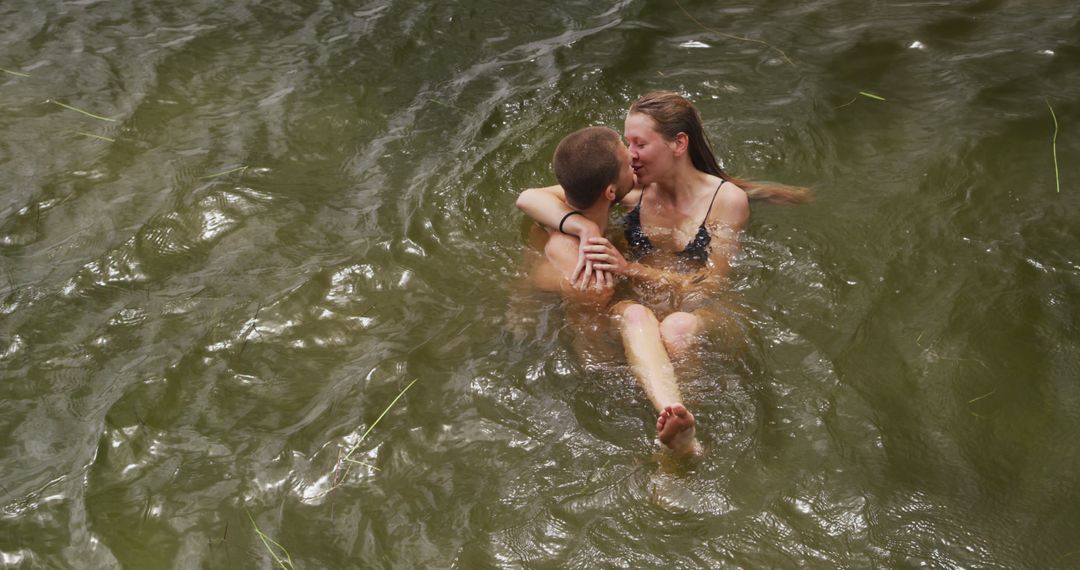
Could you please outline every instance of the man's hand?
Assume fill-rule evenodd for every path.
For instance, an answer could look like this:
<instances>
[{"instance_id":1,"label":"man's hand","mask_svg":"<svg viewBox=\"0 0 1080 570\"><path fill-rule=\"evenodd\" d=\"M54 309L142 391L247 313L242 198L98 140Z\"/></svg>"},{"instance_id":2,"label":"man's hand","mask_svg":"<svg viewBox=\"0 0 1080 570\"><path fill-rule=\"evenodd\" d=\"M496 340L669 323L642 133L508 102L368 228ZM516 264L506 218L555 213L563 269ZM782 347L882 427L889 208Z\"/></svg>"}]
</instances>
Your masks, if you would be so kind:
<instances>
[{"instance_id":1,"label":"man's hand","mask_svg":"<svg viewBox=\"0 0 1080 570\"><path fill-rule=\"evenodd\" d=\"M582 241L583 245L582 250L588 263L591 263L592 269L596 271L608 272L625 277L628 273L628 263L620 252L604 237L591 237Z\"/></svg>"}]
</instances>

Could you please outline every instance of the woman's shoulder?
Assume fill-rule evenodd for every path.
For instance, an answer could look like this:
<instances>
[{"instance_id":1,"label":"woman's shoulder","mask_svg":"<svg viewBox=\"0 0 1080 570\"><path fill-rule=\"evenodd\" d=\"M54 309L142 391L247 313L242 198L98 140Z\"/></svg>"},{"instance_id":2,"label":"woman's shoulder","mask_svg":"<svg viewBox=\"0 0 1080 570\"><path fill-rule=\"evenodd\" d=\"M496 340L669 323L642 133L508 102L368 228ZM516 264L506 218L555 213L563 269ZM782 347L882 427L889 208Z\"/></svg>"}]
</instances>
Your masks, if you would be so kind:
<instances>
[{"instance_id":1,"label":"woman's shoulder","mask_svg":"<svg viewBox=\"0 0 1080 570\"><path fill-rule=\"evenodd\" d=\"M749 216L749 200L746 192L734 182L725 181L718 189L709 218L713 222L719 222L730 226L739 227L745 224Z\"/></svg>"},{"instance_id":2,"label":"woman's shoulder","mask_svg":"<svg viewBox=\"0 0 1080 570\"><path fill-rule=\"evenodd\" d=\"M729 178L724 178L722 186L721 184L721 189L729 193L735 191L743 192L745 195L745 189L738 184L743 181L738 180L734 180Z\"/></svg>"},{"instance_id":3,"label":"woman's shoulder","mask_svg":"<svg viewBox=\"0 0 1080 570\"><path fill-rule=\"evenodd\" d=\"M729 202L748 202L747 192L735 182L729 181L724 181L724 183L720 186L718 194L718 199L722 199Z\"/></svg>"}]
</instances>

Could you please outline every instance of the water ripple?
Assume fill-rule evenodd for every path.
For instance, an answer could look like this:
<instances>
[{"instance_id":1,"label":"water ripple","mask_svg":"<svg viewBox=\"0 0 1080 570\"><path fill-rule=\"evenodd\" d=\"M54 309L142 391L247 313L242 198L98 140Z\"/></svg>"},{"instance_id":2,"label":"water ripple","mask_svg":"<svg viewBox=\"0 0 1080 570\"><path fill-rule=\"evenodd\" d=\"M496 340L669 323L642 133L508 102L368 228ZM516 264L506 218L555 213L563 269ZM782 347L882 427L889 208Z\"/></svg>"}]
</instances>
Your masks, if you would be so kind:
<instances>
[{"instance_id":1,"label":"water ripple","mask_svg":"<svg viewBox=\"0 0 1080 570\"><path fill-rule=\"evenodd\" d=\"M1058 154L1071 157L1079 8L1070 4L907 2L862 11L832 0L783 5L739 1L711 9L627 1L601 6L580 0L536 7L497 3L189 3L27 2L0 3L0 83L6 98L0 121L2 296L0 303L0 446L3 452L0 565L39 567L273 566L248 516L302 566L520 567L1057 566L1072 560L1077 456L1067 444L1077 421L1076 201L1054 193L1046 96L1063 122ZM726 168L747 178L815 185L816 202L795 208L755 205L732 287L723 293L737 324L709 338L678 373L697 414L706 457L687 465L655 453L654 411L635 383L616 334L579 355L563 302L528 291L521 218L512 206L520 189L551 183L550 155L560 136L587 123L619 127L630 100L656 87L692 96ZM104 121L45 102L56 100L117 120ZM387 405L413 380L417 384L378 422Z\"/></svg>"}]
</instances>

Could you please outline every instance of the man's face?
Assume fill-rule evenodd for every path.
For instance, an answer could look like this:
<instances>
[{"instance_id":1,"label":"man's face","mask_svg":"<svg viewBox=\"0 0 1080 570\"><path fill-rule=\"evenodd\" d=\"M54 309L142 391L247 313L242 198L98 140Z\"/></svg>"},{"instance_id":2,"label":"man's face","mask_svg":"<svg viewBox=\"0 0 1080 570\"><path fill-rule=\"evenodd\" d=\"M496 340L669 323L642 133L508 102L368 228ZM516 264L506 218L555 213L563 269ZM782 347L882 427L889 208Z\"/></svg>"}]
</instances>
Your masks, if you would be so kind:
<instances>
[{"instance_id":1,"label":"man's face","mask_svg":"<svg viewBox=\"0 0 1080 570\"><path fill-rule=\"evenodd\" d=\"M616 185L616 193L615 202L620 202L635 186L635 176L632 164L632 159L630 151L625 145L620 142L618 151L620 168L620 175Z\"/></svg>"}]
</instances>

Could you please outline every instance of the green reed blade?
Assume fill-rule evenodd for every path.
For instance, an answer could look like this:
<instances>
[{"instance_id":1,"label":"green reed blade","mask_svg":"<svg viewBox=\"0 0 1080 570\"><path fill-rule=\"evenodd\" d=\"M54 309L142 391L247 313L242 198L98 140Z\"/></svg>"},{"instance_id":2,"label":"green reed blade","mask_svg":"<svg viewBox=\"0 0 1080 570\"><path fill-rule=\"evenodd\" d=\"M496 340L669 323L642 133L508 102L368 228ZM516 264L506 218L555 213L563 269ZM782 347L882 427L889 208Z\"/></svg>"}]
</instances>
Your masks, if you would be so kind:
<instances>
[{"instance_id":1,"label":"green reed blade","mask_svg":"<svg viewBox=\"0 0 1080 570\"><path fill-rule=\"evenodd\" d=\"M1058 162L1056 150L1056 140L1058 133L1058 122L1054 110L1045 97L1044 99L1050 111L1054 125L1054 131L1052 139L1052 151L1054 164L1056 187L1057 193L1060 193L1060 180Z\"/></svg>"},{"instance_id":2,"label":"green reed blade","mask_svg":"<svg viewBox=\"0 0 1080 570\"><path fill-rule=\"evenodd\" d=\"M260 539L275 561L282 570L295 570L291 556L285 547L268 536L260 529L249 511L245 508L246 513ZM284 554L285 558L283 559L274 548L275 546Z\"/></svg>"},{"instance_id":3,"label":"green reed blade","mask_svg":"<svg viewBox=\"0 0 1080 570\"><path fill-rule=\"evenodd\" d=\"M0 68L0 72L6 73L17 77L29 77L29 74L27 74L6 69L2 68Z\"/></svg>"},{"instance_id":4,"label":"green reed blade","mask_svg":"<svg viewBox=\"0 0 1080 570\"><path fill-rule=\"evenodd\" d=\"M334 468L334 483L331 491L339 486L345 479L351 471L351 464L357 463L369 466L378 471L378 468L351 458L352 454L358 449L360 445L372 431L375 427L396 403L419 379L414 379L395 397L366 431L362 434L360 438L348 451L343 457L339 454L339 459ZM341 464L345 464L345 468L339 471Z\"/></svg>"},{"instance_id":5,"label":"green reed blade","mask_svg":"<svg viewBox=\"0 0 1080 570\"><path fill-rule=\"evenodd\" d=\"M110 122L116 122L116 120L111 118L106 117L94 114L84 110L50 99L46 101L57 105L70 110L75 111L84 115L100 120Z\"/></svg>"},{"instance_id":6,"label":"green reed blade","mask_svg":"<svg viewBox=\"0 0 1080 570\"><path fill-rule=\"evenodd\" d=\"M390 403L383 411L380 415L362 435L358 441L346 455L344 459L348 461L353 453L381 420L404 394L419 380L415 379L407 385Z\"/></svg>"},{"instance_id":7,"label":"green reed blade","mask_svg":"<svg viewBox=\"0 0 1080 570\"><path fill-rule=\"evenodd\" d=\"M882 97L875 94L863 91L858 91L859 94L869 98L881 101L887 101L886 99Z\"/></svg>"}]
</instances>

